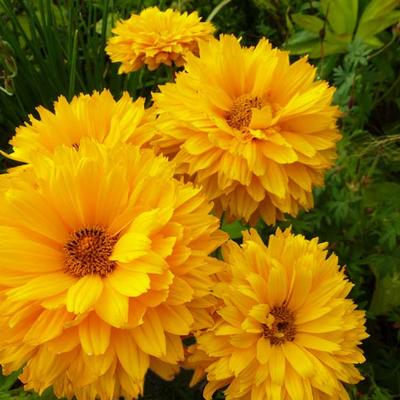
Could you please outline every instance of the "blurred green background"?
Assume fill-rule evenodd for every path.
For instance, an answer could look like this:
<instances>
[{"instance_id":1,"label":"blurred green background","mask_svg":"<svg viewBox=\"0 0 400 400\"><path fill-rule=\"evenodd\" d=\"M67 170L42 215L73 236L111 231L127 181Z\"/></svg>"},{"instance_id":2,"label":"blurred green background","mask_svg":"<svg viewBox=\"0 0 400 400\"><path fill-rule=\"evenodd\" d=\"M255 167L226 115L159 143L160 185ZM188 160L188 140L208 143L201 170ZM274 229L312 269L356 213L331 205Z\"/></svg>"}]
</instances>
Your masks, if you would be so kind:
<instances>
[{"instance_id":1,"label":"blurred green background","mask_svg":"<svg viewBox=\"0 0 400 400\"><path fill-rule=\"evenodd\" d=\"M334 100L342 110L341 130L344 136L339 145L338 164L326 175L326 187L315 191L316 205L312 211L301 214L297 219L281 222L281 226L292 225L295 232L330 242L331 250L336 252L355 285L351 295L361 308L367 310L369 339L365 341L364 348L368 362L360 367L366 379L356 387L349 387L349 393L353 399L383 400L400 398L400 180L400 23L399 0L323 0L319 1L287 0L198 0L165 1L147 0L0 0L0 148L7 151L9 138L13 135L15 127L23 123L39 104L51 108L54 100L62 94L70 98L77 93L109 88L116 97L120 96L123 90L129 90L132 96L149 96L156 86L169 78L165 67L152 74L143 69L127 76L117 74L118 65L112 65L103 50L115 21L148 6L157 5L161 8L173 7L182 10L197 10L204 19L211 17L219 32L241 35L243 44L254 44L264 35L276 46L290 50L293 60L307 53L317 67L319 77L338 87ZM201 400L201 386L189 391L187 384L190 373L185 372L172 383L164 383L150 373L147 380L145 400ZM21 390L16 373L8 377L0 377L0 400L39 398ZM222 225L238 241L242 224ZM258 226L265 235L274 230L262 224ZM9 161L0 158L0 168L4 169L11 165ZM54 399L49 390L41 398ZM220 392L216 398L224 399Z\"/></svg>"}]
</instances>

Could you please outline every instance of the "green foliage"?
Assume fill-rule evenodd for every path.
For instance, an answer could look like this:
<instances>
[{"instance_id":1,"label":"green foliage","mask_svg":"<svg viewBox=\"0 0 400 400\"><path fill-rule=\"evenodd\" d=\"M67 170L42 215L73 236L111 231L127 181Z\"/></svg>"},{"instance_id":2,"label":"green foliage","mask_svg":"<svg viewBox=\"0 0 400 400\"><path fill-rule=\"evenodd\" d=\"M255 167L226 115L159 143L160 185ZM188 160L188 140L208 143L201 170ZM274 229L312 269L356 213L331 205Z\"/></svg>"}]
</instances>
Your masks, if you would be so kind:
<instances>
[{"instance_id":1,"label":"green foliage","mask_svg":"<svg viewBox=\"0 0 400 400\"><path fill-rule=\"evenodd\" d=\"M294 231L329 242L331 250L336 252L355 286L351 294L360 307L367 310L369 339L365 343L367 362L361 368L366 380L349 390L353 399L385 400L399 398L400 392L400 245L400 121L400 61L398 0L329 0L313 1L291 0L231 0L213 16L218 32L235 33L246 44L255 44L261 36L266 36L277 46L285 46L295 55L309 54L318 69L319 76L337 87L335 99L343 114L341 125L343 139L339 144L337 165L326 175L325 186L315 190L315 209L283 222L281 226L292 225ZM173 6L182 10L198 10L205 20L219 4L221 0L84 0L14 0L0 0L0 148L6 149L8 140L15 130L39 104L51 108L53 101L62 94L70 98L76 93L109 88L117 98L126 89L134 96L148 96L158 83L168 80L168 71L164 68L152 74L144 69L128 76L117 74L118 65L112 65L104 52L104 45L116 20L148 6L157 5L163 8ZM153 376L148 377L145 399L197 400L202 398L200 388L186 390L187 375L183 374L174 382L164 383ZM0 399L38 399L36 395L24 392L14 374L9 377L0 377ZM241 231L247 227L238 222L223 221L222 227L233 239L240 241ZM276 229L260 223L257 228L265 237ZM39 398L52 399L51 391ZM221 391L215 398L223 399Z\"/></svg>"},{"instance_id":2,"label":"green foliage","mask_svg":"<svg viewBox=\"0 0 400 400\"><path fill-rule=\"evenodd\" d=\"M359 8L363 2L358 0L323 0L319 2L313 2L312 6L299 13L293 13L292 18L295 24L304 30L298 32L288 40L287 46L293 54L309 54L310 57L317 58L333 54L342 54L347 52L348 46L355 39L374 48L381 48L385 44L378 36L387 28L400 22L400 10L396 10L399 4L397 0L370 0L360 16ZM307 13L303 11L317 13L317 15Z\"/></svg>"}]
</instances>

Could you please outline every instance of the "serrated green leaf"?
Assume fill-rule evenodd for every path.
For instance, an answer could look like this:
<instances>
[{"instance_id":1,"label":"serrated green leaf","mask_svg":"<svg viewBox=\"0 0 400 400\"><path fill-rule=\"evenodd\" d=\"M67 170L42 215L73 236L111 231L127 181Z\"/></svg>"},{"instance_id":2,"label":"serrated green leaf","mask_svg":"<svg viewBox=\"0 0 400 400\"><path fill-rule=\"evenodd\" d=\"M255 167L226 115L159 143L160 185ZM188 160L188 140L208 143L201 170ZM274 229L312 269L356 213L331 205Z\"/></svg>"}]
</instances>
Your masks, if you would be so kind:
<instances>
[{"instance_id":1,"label":"serrated green leaf","mask_svg":"<svg viewBox=\"0 0 400 400\"><path fill-rule=\"evenodd\" d=\"M324 28L324 21L317 17L316 16L299 14L292 14L292 18L296 25L310 32L312 32L319 35L320 31Z\"/></svg>"},{"instance_id":2,"label":"serrated green leaf","mask_svg":"<svg viewBox=\"0 0 400 400\"><path fill-rule=\"evenodd\" d=\"M321 0L321 8L328 21L329 25L333 32L337 35L346 35L352 37L356 26L358 14L358 0Z\"/></svg>"}]
</instances>

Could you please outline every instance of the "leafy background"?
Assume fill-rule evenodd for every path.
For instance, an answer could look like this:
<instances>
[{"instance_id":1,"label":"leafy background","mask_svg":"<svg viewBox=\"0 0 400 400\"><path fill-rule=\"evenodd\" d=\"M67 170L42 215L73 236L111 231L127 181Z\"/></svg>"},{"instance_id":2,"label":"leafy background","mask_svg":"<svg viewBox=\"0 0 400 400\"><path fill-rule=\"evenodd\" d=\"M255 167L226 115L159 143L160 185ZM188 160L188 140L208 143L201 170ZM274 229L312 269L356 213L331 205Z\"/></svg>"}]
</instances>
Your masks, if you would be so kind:
<instances>
[{"instance_id":1,"label":"leafy background","mask_svg":"<svg viewBox=\"0 0 400 400\"><path fill-rule=\"evenodd\" d=\"M205 18L211 18L219 32L232 33L242 37L243 44L254 44L264 35L275 45L290 50L293 60L306 54L317 67L319 76L337 87L335 102L342 109L341 129L344 137L339 146L339 157L336 166L327 174L325 187L315 191L316 206L312 211L280 223L281 226L292 225L295 232L302 233L309 237L317 236L330 243L330 248L338 254L355 286L351 295L361 308L367 310L369 339L365 340L364 349L368 360L361 368L366 380L348 390L353 399L383 400L400 398L400 245L400 150L400 47L399 0L323 0L319 1L287 0L184 0L178 1L132 0L0 0L0 148L7 151L9 139L18 125L22 124L39 104L51 109L53 101L61 94L71 98L74 94L107 88L117 97L126 89L134 96L149 96L151 90L169 79L170 73L165 67L152 74L144 69L126 76L117 75L117 65L112 65L104 52L104 46L116 20L150 5L198 11ZM184 371L174 382L164 383L150 373L147 378L145 399L201 400L201 386L188 391L187 384L190 373ZM0 400L39 398L22 390L16 374L0 378ZM240 240L240 232L244 227L237 222L223 227L236 240ZM258 228L266 236L274 229L259 223ZM0 158L0 169L11 166L9 161ZM54 398L50 390L39 397L49 400ZM216 398L224 399L220 392Z\"/></svg>"}]
</instances>

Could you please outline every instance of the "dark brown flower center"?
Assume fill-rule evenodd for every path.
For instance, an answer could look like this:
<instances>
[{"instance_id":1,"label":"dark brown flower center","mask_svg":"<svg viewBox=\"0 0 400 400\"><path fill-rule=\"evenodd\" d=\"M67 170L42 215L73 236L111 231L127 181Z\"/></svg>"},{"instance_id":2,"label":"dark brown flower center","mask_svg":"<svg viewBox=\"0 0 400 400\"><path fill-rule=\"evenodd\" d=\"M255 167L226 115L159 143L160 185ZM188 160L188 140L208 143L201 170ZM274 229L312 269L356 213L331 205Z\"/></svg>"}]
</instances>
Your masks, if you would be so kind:
<instances>
[{"instance_id":1,"label":"dark brown flower center","mask_svg":"<svg viewBox=\"0 0 400 400\"><path fill-rule=\"evenodd\" d=\"M234 100L234 101L230 111L226 117L226 121L230 127L235 128L242 131L246 130L250 124L252 117L252 109L256 108L261 109L263 105L262 101L259 97L255 96L247 95L243 95Z\"/></svg>"},{"instance_id":2,"label":"dark brown flower center","mask_svg":"<svg viewBox=\"0 0 400 400\"><path fill-rule=\"evenodd\" d=\"M274 321L271 326L263 325L263 337L270 340L271 345L278 345L282 344L287 341L293 341L295 337L296 332L294 323L295 319L293 313L284 306L279 307L274 307L269 313L274 317Z\"/></svg>"},{"instance_id":3,"label":"dark brown flower center","mask_svg":"<svg viewBox=\"0 0 400 400\"><path fill-rule=\"evenodd\" d=\"M82 277L86 275L99 275L105 277L114 270L116 265L115 261L108 260L119 237L109 235L103 227L96 227L83 228L76 231L71 234L69 239L65 244L63 248L65 256L64 261L64 271L76 277Z\"/></svg>"}]
</instances>

